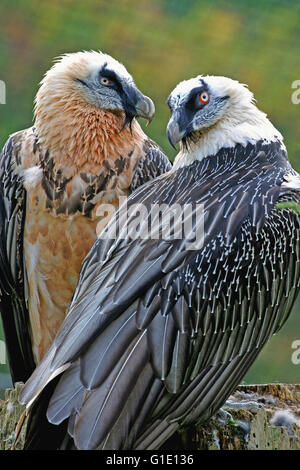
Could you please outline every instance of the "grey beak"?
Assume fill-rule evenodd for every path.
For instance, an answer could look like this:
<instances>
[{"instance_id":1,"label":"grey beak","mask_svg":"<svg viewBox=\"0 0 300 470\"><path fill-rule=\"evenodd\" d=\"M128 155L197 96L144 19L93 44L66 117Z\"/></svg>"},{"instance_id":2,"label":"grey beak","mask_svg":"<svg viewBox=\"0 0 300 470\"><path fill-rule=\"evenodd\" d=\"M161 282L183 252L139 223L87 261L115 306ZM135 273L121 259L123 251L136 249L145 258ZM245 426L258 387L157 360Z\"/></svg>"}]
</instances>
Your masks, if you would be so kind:
<instances>
[{"instance_id":1,"label":"grey beak","mask_svg":"<svg viewBox=\"0 0 300 470\"><path fill-rule=\"evenodd\" d=\"M137 102L135 106L137 113L138 116L147 119L149 124L151 122L154 116L155 112L155 107L153 102L149 97L142 95Z\"/></svg>"},{"instance_id":2,"label":"grey beak","mask_svg":"<svg viewBox=\"0 0 300 470\"><path fill-rule=\"evenodd\" d=\"M181 131L178 124L177 119L172 116L167 126L167 136L172 147L176 149L176 145L184 136L184 131Z\"/></svg>"}]
</instances>

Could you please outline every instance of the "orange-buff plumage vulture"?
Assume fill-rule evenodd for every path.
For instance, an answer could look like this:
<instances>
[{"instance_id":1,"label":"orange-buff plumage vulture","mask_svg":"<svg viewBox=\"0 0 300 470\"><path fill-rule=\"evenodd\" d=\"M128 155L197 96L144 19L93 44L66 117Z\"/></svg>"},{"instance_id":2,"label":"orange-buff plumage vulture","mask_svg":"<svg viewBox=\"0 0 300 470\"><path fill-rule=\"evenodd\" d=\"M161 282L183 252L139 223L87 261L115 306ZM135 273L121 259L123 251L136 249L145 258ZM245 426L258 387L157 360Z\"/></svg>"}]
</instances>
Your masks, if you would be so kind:
<instances>
[{"instance_id":1,"label":"orange-buff plumage vulture","mask_svg":"<svg viewBox=\"0 0 300 470\"><path fill-rule=\"evenodd\" d=\"M146 136L135 118L142 117L151 120L155 111L153 102L138 90L132 77L121 63L104 53L91 51L63 55L55 63L42 80L35 102L35 117L33 127L17 132L10 137L2 151L0 165L0 224L1 230L0 253L0 305L12 377L14 381L25 381L45 353L64 318L66 309L71 299L78 281L80 268L83 260L95 241L97 227L108 220L107 214L100 209L107 204L118 207L120 199L126 197L137 187L172 168L169 161L157 145Z\"/></svg>"}]
</instances>

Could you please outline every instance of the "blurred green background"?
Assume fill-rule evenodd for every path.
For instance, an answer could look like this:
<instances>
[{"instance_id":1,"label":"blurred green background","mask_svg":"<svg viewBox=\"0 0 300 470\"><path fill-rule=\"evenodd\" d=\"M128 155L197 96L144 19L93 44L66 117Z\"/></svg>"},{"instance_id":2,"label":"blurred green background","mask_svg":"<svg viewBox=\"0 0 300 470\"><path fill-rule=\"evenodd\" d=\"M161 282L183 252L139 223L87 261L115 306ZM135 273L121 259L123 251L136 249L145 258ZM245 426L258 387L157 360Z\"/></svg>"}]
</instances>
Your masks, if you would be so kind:
<instances>
[{"instance_id":1,"label":"blurred green background","mask_svg":"<svg viewBox=\"0 0 300 470\"><path fill-rule=\"evenodd\" d=\"M6 105L0 105L0 142L1 148L10 133L32 125L33 100L42 76L51 65L53 58L63 53L94 49L107 52L125 64L128 70L132 73L139 88L154 100L157 110L155 119L147 130L148 135L158 142L172 160L175 152L168 143L165 132L169 112L165 102L169 93L179 81L201 74L212 74L229 76L249 85L256 97L258 106L268 114L273 123L283 133L293 166L300 172L300 106L292 103L292 83L300 78L300 4L298 0L261 0L257 2L250 0L229 1L213 0L156 0L152 1L140 0L87 0L83 1L65 0L0 0L0 80L5 81L7 89ZM292 342L300 339L300 302L298 302L289 321L280 333L274 337L244 379L248 382L300 382L300 365L291 364ZM0 367L0 387L7 383L6 366Z\"/></svg>"}]
</instances>

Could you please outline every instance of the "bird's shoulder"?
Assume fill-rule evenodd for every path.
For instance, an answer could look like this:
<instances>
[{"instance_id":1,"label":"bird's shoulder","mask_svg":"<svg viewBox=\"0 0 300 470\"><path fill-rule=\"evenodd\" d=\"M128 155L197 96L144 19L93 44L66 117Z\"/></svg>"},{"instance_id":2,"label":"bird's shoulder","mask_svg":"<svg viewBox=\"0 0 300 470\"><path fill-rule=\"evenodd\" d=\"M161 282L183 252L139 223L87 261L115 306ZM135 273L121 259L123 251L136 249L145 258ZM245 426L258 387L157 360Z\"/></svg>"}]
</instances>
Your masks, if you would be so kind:
<instances>
[{"instance_id":1,"label":"bird's shoulder","mask_svg":"<svg viewBox=\"0 0 300 470\"><path fill-rule=\"evenodd\" d=\"M1 154L1 167L6 166L8 161L10 165L13 165L14 171L17 173L25 169L33 166L38 163L38 154L37 139L34 133L34 128L30 127L16 132L10 135L3 148Z\"/></svg>"},{"instance_id":2,"label":"bird's shoulder","mask_svg":"<svg viewBox=\"0 0 300 470\"><path fill-rule=\"evenodd\" d=\"M172 166L170 161L158 144L146 136L145 137L142 143L142 148L141 155L137 163L133 173L130 188L131 192L138 188L140 186L171 170Z\"/></svg>"}]
</instances>

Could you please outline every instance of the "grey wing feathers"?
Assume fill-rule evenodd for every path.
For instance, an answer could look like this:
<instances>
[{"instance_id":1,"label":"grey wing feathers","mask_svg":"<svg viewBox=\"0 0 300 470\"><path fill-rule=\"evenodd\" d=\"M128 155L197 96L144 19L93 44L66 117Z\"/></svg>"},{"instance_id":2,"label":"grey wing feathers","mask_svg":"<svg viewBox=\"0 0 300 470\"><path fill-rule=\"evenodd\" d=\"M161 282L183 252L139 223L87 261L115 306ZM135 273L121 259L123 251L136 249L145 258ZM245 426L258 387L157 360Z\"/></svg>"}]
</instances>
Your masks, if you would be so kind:
<instances>
[{"instance_id":1,"label":"grey wing feathers","mask_svg":"<svg viewBox=\"0 0 300 470\"><path fill-rule=\"evenodd\" d=\"M25 221L26 201L26 193L23 186L21 177L14 172L17 154L16 144L12 135L7 142L1 154L0 161L0 228L1 232L0 249L0 306L10 367L13 381L26 381L35 367L31 345L28 314L25 296L25 277L23 255L23 230Z\"/></svg>"},{"instance_id":2,"label":"grey wing feathers","mask_svg":"<svg viewBox=\"0 0 300 470\"><path fill-rule=\"evenodd\" d=\"M132 179L130 187L131 192L135 190L140 186L145 183L171 170L172 166L169 160L156 143L149 139L144 141L143 150L143 155L139 162Z\"/></svg>"},{"instance_id":3,"label":"grey wing feathers","mask_svg":"<svg viewBox=\"0 0 300 470\"><path fill-rule=\"evenodd\" d=\"M49 421L58 422L68 415L72 417L74 439L79 448L153 448L160 445L179 426L207 418L225 401L269 338L285 322L299 288L299 216L288 210L280 211L274 208L279 197L291 197L299 201L299 194L289 190L282 196L281 186L283 173L266 164L252 172L243 164L235 175L229 168L230 186L221 193L217 191L226 179L223 175L205 175L205 185L194 167L168 174L137 190L128 200L129 205L139 201L148 204L162 200L171 203L176 189L178 202L198 201L205 204L205 242L201 251L188 250L182 240L115 241L109 248L110 255L106 259L103 249L104 240L97 240L83 267L81 278L67 317L62 328L44 361L49 366L39 366L22 392L21 399L26 402L33 398L45 381L68 361L79 361L79 368L72 379L77 385L78 392L72 409L68 392L68 372L62 375L62 384L54 393L48 412ZM222 195L230 188L229 196L222 201ZM218 201L223 210L215 210Z\"/></svg>"}]
</instances>

